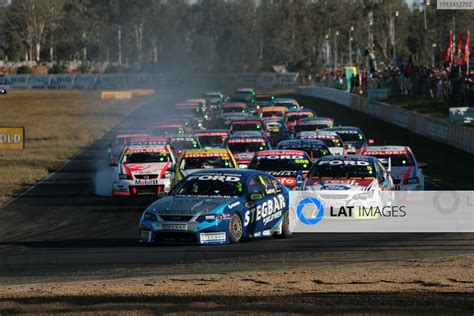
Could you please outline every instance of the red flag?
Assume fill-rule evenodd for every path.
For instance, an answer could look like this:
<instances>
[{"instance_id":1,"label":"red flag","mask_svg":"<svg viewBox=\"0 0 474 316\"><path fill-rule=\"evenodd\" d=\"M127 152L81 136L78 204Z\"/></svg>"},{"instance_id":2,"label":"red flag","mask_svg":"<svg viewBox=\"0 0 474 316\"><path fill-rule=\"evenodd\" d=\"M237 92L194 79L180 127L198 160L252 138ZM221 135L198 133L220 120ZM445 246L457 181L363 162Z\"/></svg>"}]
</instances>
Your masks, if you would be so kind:
<instances>
[{"instance_id":1,"label":"red flag","mask_svg":"<svg viewBox=\"0 0 474 316\"><path fill-rule=\"evenodd\" d=\"M457 49L457 51L456 66L460 66L461 65L461 61L464 59L462 55L463 53L462 36L461 34L459 37Z\"/></svg>"},{"instance_id":2,"label":"red flag","mask_svg":"<svg viewBox=\"0 0 474 316\"><path fill-rule=\"evenodd\" d=\"M462 63L463 64L467 64L469 58L470 50L470 31L467 31L465 43L463 56Z\"/></svg>"},{"instance_id":3,"label":"red flag","mask_svg":"<svg viewBox=\"0 0 474 316\"><path fill-rule=\"evenodd\" d=\"M452 61L453 37L453 33L454 32L450 31L448 42L445 49L442 60L451 64L453 60Z\"/></svg>"}]
</instances>

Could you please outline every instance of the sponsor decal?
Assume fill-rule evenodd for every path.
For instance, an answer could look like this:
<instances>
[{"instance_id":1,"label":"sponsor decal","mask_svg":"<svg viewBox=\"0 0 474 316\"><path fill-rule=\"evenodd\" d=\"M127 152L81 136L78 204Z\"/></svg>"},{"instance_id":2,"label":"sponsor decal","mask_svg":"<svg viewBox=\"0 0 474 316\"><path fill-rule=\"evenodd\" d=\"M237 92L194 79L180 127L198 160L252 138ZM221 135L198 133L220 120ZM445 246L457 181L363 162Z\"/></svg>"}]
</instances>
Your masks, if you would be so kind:
<instances>
[{"instance_id":1,"label":"sponsor decal","mask_svg":"<svg viewBox=\"0 0 474 316\"><path fill-rule=\"evenodd\" d=\"M136 153L158 153L162 152L164 153L168 153L168 151L166 147L144 147L142 148L127 148L125 152L125 154Z\"/></svg>"},{"instance_id":2,"label":"sponsor decal","mask_svg":"<svg viewBox=\"0 0 474 316\"><path fill-rule=\"evenodd\" d=\"M280 194L252 208L245 213L244 220L244 226L248 226L249 224L257 222L262 221L264 225L282 216L282 212L286 205L286 201L283 195Z\"/></svg>"},{"instance_id":3,"label":"sponsor decal","mask_svg":"<svg viewBox=\"0 0 474 316\"><path fill-rule=\"evenodd\" d=\"M25 131L24 127L0 127L0 149L24 149L25 143Z\"/></svg>"},{"instance_id":4,"label":"sponsor decal","mask_svg":"<svg viewBox=\"0 0 474 316\"><path fill-rule=\"evenodd\" d=\"M210 153L205 152L201 153L185 153L183 156L183 158L205 158L220 157L224 159L229 159L229 155L227 152L219 153Z\"/></svg>"},{"instance_id":5,"label":"sponsor decal","mask_svg":"<svg viewBox=\"0 0 474 316\"><path fill-rule=\"evenodd\" d=\"M240 205L240 203L241 202L237 201L233 203L229 205L228 204L228 209L233 209L235 207Z\"/></svg>"},{"instance_id":6,"label":"sponsor decal","mask_svg":"<svg viewBox=\"0 0 474 316\"><path fill-rule=\"evenodd\" d=\"M259 155L258 154L257 159L262 159L277 160L281 159L282 160L295 160L295 163L310 163L306 160L304 160L304 155L287 155L285 154L281 155L275 154L271 155L267 154L265 155ZM300 162L301 160L306 161L304 162Z\"/></svg>"},{"instance_id":7,"label":"sponsor decal","mask_svg":"<svg viewBox=\"0 0 474 316\"><path fill-rule=\"evenodd\" d=\"M240 138L236 139L230 139L226 142L230 144L233 143L261 143L266 144L265 139L261 138Z\"/></svg>"},{"instance_id":8,"label":"sponsor decal","mask_svg":"<svg viewBox=\"0 0 474 316\"><path fill-rule=\"evenodd\" d=\"M318 162L318 165L329 165L334 166L343 165L348 166L346 165L357 166L370 166L370 164L368 161L358 160L357 161L353 160L323 160Z\"/></svg>"},{"instance_id":9,"label":"sponsor decal","mask_svg":"<svg viewBox=\"0 0 474 316\"><path fill-rule=\"evenodd\" d=\"M194 135L199 137L212 136L229 136L230 134L226 132L210 132L206 133L195 133Z\"/></svg>"},{"instance_id":10,"label":"sponsor decal","mask_svg":"<svg viewBox=\"0 0 474 316\"><path fill-rule=\"evenodd\" d=\"M208 243L225 242L226 240L226 233L224 232L219 232L217 233L200 233L200 242L203 243Z\"/></svg>"},{"instance_id":11,"label":"sponsor decal","mask_svg":"<svg viewBox=\"0 0 474 316\"><path fill-rule=\"evenodd\" d=\"M215 175L209 174L211 175L199 175L191 176L187 179L189 180L196 179L202 181L212 181L231 182L239 182L241 179L241 175Z\"/></svg>"},{"instance_id":12,"label":"sponsor decal","mask_svg":"<svg viewBox=\"0 0 474 316\"><path fill-rule=\"evenodd\" d=\"M407 153L407 151L403 150L382 150L376 151L366 150L364 153L364 155L374 156L381 155L402 155Z\"/></svg>"},{"instance_id":13,"label":"sponsor decal","mask_svg":"<svg viewBox=\"0 0 474 316\"><path fill-rule=\"evenodd\" d=\"M166 224L162 224L162 229L165 230L173 230L186 231L187 229L187 224L172 224L164 223Z\"/></svg>"}]
</instances>

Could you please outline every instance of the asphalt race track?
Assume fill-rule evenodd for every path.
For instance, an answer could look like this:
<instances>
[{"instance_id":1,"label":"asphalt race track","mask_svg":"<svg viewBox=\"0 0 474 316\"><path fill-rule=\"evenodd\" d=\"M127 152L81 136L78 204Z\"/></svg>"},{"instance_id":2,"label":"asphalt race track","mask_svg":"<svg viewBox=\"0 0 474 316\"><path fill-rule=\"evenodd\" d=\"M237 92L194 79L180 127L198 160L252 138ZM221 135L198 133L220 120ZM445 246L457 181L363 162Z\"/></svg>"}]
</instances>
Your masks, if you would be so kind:
<instances>
[{"instance_id":1,"label":"asphalt race track","mask_svg":"<svg viewBox=\"0 0 474 316\"><path fill-rule=\"evenodd\" d=\"M106 153L111 137L109 133L81 152L76 157L36 186L0 209L0 275L5 282L20 282L16 275L30 280L39 277L69 278L73 277L105 276L118 277L148 273L160 274L227 271L234 270L253 270L314 264L395 261L473 253L474 249L474 234L298 234L287 240L267 240L244 242L236 245L208 246L179 245L175 246L144 246L138 243L138 220L144 208L154 198L111 198L111 183L112 167L107 166ZM122 126L135 126L158 121L177 102L185 98L182 94L177 97L161 95L122 121ZM334 115L335 121L347 119L349 109L338 109ZM327 111L336 105L322 102L319 106ZM315 99L309 100L305 98L303 103L304 107L312 107ZM382 124L371 118L370 124L372 129ZM381 128L376 138L380 138L385 134ZM422 138L410 133L413 139ZM436 189L432 185L426 189Z\"/></svg>"}]
</instances>

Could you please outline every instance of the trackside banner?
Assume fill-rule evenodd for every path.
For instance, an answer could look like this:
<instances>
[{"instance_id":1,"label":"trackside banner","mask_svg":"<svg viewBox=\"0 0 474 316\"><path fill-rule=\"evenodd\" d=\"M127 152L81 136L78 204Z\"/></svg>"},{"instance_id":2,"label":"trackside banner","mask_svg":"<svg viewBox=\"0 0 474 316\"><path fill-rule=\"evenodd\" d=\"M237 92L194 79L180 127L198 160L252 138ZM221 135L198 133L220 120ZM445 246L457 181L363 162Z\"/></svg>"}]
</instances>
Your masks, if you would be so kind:
<instances>
[{"instance_id":1,"label":"trackside banner","mask_svg":"<svg viewBox=\"0 0 474 316\"><path fill-rule=\"evenodd\" d=\"M371 192L357 192L342 190L327 190L323 191L294 191L290 193L290 217L293 232L315 233L326 232L361 232L365 233L378 232L411 232L449 233L454 232L474 232L474 191L400 191L383 193Z\"/></svg>"},{"instance_id":2,"label":"trackside banner","mask_svg":"<svg viewBox=\"0 0 474 316\"><path fill-rule=\"evenodd\" d=\"M6 75L0 78L0 84L13 88L22 89L125 89L185 88L222 88L244 86L266 88L275 88L296 87L297 83L298 73L244 73L188 74L147 74L142 73L138 74L62 74L40 75Z\"/></svg>"}]
</instances>

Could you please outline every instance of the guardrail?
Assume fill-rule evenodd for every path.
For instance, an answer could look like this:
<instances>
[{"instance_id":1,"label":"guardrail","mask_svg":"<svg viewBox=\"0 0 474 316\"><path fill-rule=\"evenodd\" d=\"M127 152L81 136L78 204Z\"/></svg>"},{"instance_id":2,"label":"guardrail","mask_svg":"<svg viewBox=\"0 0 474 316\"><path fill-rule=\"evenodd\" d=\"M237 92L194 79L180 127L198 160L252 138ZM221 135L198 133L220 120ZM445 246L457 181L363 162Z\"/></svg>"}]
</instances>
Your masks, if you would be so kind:
<instances>
[{"instance_id":1,"label":"guardrail","mask_svg":"<svg viewBox=\"0 0 474 316\"><path fill-rule=\"evenodd\" d=\"M37 75L6 75L0 78L0 86L6 86L15 89L107 89L111 90L115 89L119 90L128 89L152 89L173 87L174 88L194 88L213 89L233 87L242 87L273 88L296 87L297 83L298 73L231 73L227 74L79 74L75 75L67 74Z\"/></svg>"},{"instance_id":2,"label":"guardrail","mask_svg":"<svg viewBox=\"0 0 474 316\"><path fill-rule=\"evenodd\" d=\"M474 155L474 128L465 127L423 114L407 110L402 108L378 101L372 100L343 91L330 88L315 86L302 86L297 88L297 92L304 95L308 95L323 99L336 103L381 119L385 121L410 130L431 139L445 143L470 153Z\"/></svg>"}]
</instances>

